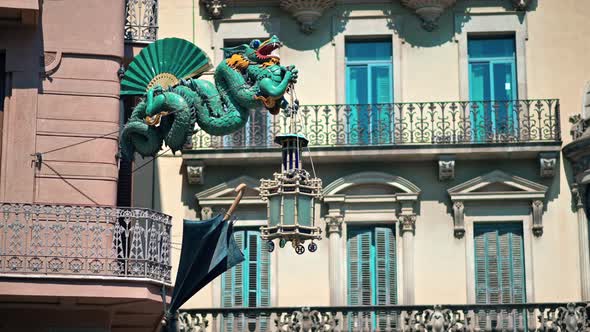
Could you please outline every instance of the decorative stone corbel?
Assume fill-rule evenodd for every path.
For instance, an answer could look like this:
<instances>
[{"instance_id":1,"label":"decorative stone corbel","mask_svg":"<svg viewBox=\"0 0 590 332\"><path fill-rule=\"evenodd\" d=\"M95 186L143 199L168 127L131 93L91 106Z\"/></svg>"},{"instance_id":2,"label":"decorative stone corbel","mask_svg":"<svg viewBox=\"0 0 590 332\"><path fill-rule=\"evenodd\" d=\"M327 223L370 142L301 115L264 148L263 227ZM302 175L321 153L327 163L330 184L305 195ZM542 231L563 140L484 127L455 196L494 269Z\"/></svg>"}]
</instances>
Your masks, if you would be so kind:
<instances>
[{"instance_id":1,"label":"decorative stone corbel","mask_svg":"<svg viewBox=\"0 0 590 332\"><path fill-rule=\"evenodd\" d=\"M334 6L336 0L280 0L280 7L292 14L292 15L300 24L301 31L306 34L310 34L315 28L314 24L322 15L325 10Z\"/></svg>"},{"instance_id":2,"label":"decorative stone corbel","mask_svg":"<svg viewBox=\"0 0 590 332\"><path fill-rule=\"evenodd\" d=\"M343 216L339 215L329 215L325 217L326 223L326 232L329 238L331 234L336 233L337 235L341 235L342 231Z\"/></svg>"},{"instance_id":3,"label":"decorative stone corbel","mask_svg":"<svg viewBox=\"0 0 590 332\"><path fill-rule=\"evenodd\" d=\"M400 232L402 235L406 232L409 232L414 233L415 231L415 226L417 218L415 214L407 214L405 215L401 215L399 216L400 228Z\"/></svg>"},{"instance_id":4,"label":"decorative stone corbel","mask_svg":"<svg viewBox=\"0 0 590 332\"><path fill-rule=\"evenodd\" d=\"M203 165L193 166L195 165L187 165L186 167L188 183L191 184L203 184L204 182L204 170L205 166Z\"/></svg>"},{"instance_id":5,"label":"decorative stone corbel","mask_svg":"<svg viewBox=\"0 0 590 332\"><path fill-rule=\"evenodd\" d=\"M543 201L539 200L533 200L532 205L533 225L532 228L533 234L536 236L541 236L543 233L542 217L543 215L543 205L544 207Z\"/></svg>"},{"instance_id":6,"label":"decorative stone corbel","mask_svg":"<svg viewBox=\"0 0 590 332\"><path fill-rule=\"evenodd\" d=\"M55 73L58 69L61 63L62 59L62 52L58 50L59 51L45 51L42 56L43 63L44 67L43 73L43 77L48 77Z\"/></svg>"},{"instance_id":7,"label":"decorative stone corbel","mask_svg":"<svg viewBox=\"0 0 590 332\"><path fill-rule=\"evenodd\" d=\"M439 171L439 181L453 180L455 177L455 160L454 156L440 156L438 161Z\"/></svg>"},{"instance_id":8,"label":"decorative stone corbel","mask_svg":"<svg viewBox=\"0 0 590 332\"><path fill-rule=\"evenodd\" d=\"M540 176L544 178L549 178L554 177L556 172L557 166L557 161L558 153L539 153Z\"/></svg>"},{"instance_id":9,"label":"decorative stone corbel","mask_svg":"<svg viewBox=\"0 0 590 332\"><path fill-rule=\"evenodd\" d=\"M203 207L201 210L201 220L206 220L211 218L213 213L211 207Z\"/></svg>"},{"instance_id":10,"label":"decorative stone corbel","mask_svg":"<svg viewBox=\"0 0 590 332\"><path fill-rule=\"evenodd\" d=\"M573 204L577 209L583 208L583 204L584 194L583 190L581 190L579 185L577 183L573 183L571 191Z\"/></svg>"},{"instance_id":11,"label":"decorative stone corbel","mask_svg":"<svg viewBox=\"0 0 590 332\"><path fill-rule=\"evenodd\" d=\"M513 5L514 9L518 11L525 11L529 8L528 7L532 1L530 0L511 0Z\"/></svg>"},{"instance_id":12,"label":"decorative stone corbel","mask_svg":"<svg viewBox=\"0 0 590 332\"><path fill-rule=\"evenodd\" d=\"M426 31L431 31L435 30L438 26L438 19L446 9L450 7L456 3L456 0L401 0L401 4L413 10L418 17L422 20L422 26Z\"/></svg>"},{"instance_id":13,"label":"decorative stone corbel","mask_svg":"<svg viewBox=\"0 0 590 332\"><path fill-rule=\"evenodd\" d=\"M463 237L465 233L464 214L464 203L460 201L456 201L453 205L454 230L454 236L458 239L464 238Z\"/></svg>"},{"instance_id":14,"label":"decorative stone corbel","mask_svg":"<svg viewBox=\"0 0 590 332\"><path fill-rule=\"evenodd\" d=\"M222 19L223 17L223 11L227 6L227 0L203 0L204 5L209 15L209 19L214 20Z\"/></svg>"}]
</instances>

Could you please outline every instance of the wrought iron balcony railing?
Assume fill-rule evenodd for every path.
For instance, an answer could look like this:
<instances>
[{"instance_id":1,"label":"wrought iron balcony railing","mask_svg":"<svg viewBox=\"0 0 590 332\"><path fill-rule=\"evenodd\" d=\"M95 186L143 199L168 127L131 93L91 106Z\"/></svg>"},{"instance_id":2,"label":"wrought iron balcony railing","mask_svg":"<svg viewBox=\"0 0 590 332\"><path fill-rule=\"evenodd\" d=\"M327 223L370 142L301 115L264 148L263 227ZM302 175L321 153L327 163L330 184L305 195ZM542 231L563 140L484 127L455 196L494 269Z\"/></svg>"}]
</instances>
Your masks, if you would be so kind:
<instances>
[{"instance_id":1,"label":"wrought iron balcony railing","mask_svg":"<svg viewBox=\"0 0 590 332\"><path fill-rule=\"evenodd\" d=\"M301 106L298 112L299 122L298 130L310 140L310 145L318 147L357 146L432 145L515 143L560 142L561 136L559 117L559 100L555 99L537 100L491 101L474 102L468 101L379 104L369 105L309 105ZM249 122L245 128L233 134L222 137L211 136L201 131L193 136L193 149L223 149L266 148L277 147L273 142L274 135L286 132L290 121L284 113L273 116L267 112L253 111Z\"/></svg>"},{"instance_id":2,"label":"wrought iron balcony railing","mask_svg":"<svg viewBox=\"0 0 590 332\"><path fill-rule=\"evenodd\" d=\"M84 278L145 279L159 283L170 284L171 264L171 216L145 209L55 205L6 204L0 203L0 276L6 277L15 276L21 277L44 276L71 278L84 277Z\"/></svg>"},{"instance_id":3,"label":"wrought iron balcony railing","mask_svg":"<svg viewBox=\"0 0 590 332\"><path fill-rule=\"evenodd\" d=\"M181 331L265 331L302 332L329 331L374 332L393 331L399 332L414 331L451 332L468 331L503 331L588 331L590 327L590 303L552 303L530 304L422 306L362 306L322 307L240 308L182 310L179 316Z\"/></svg>"},{"instance_id":4,"label":"wrought iron balcony railing","mask_svg":"<svg viewBox=\"0 0 590 332\"><path fill-rule=\"evenodd\" d=\"M125 15L126 13L125 29L124 33L126 41L133 42L151 42L157 40L158 22L158 0L126 0Z\"/></svg>"}]
</instances>

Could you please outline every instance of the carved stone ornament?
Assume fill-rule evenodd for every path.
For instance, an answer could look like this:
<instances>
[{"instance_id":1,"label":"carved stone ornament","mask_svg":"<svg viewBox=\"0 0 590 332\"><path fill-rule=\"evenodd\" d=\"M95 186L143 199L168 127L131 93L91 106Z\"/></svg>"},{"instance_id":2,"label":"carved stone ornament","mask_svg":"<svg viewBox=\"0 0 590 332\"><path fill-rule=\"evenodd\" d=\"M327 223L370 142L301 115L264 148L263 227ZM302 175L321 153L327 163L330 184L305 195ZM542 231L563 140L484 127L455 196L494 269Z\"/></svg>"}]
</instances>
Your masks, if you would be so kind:
<instances>
[{"instance_id":1,"label":"carved stone ornament","mask_svg":"<svg viewBox=\"0 0 590 332\"><path fill-rule=\"evenodd\" d=\"M446 9L450 7L456 3L456 0L401 0L401 4L413 10L418 17L422 20L422 26L425 30L430 31L435 30L438 26L438 19Z\"/></svg>"},{"instance_id":2,"label":"carved stone ornament","mask_svg":"<svg viewBox=\"0 0 590 332\"><path fill-rule=\"evenodd\" d=\"M539 153L540 176L544 178L549 178L554 177L556 172L557 166L557 153Z\"/></svg>"},{"instance_id":3,"label":"carved stone ornament","mask_svg":"<svg viewBox=\"0 0 590 332\"><path fill-rule=\"evenodd\" d=\"M315 28L314 24L319 20L325 10L334 6L336 0L280 0L280 7L292 14L292 15L300 24L301 31L309 35Z\"/></svg>"},{"instance_id":4,"label":"carved stone ornament","mask_svg":"<svg viewBox=\"0 0 590 332\"><path fill-rule=\"evenodd\" d=\"M227 6L227 0L203 0L203 2L207 11L209 15L209 18L213 20L222 19L223 17L223 11Z\"/></svg>"},{"instance_id":5,"label":"carved stone ornament","mask_svg":"<svg viewBox=\"0 0 590 332\"><path fill-rule=\"evenodd\" d=\"M513 5L514 9L520 11L525 11L529 8L528 7L532 1L530 0L511 0Z\"/></svg>"},{"instance_id":6,"label":"carved stone ornament","mask_svg":"<svg viewBox=\"0 0 590 332\"><path fill-rule=\"evenodd\" d=\"M308 307L303 307L301 311L297 311L284 315L279 315L275 320L275 324L278 328L278 331L333 331L338 325L339 319L335 317L335 314L327 312L321 312L317 310L312 310Z\"/></svg>"},{"instance_id":7,"label":"carved stone ornament","mask_svg":"<svg viewBox=\"0 0 590 332\"><path fill-rule=\"evenodd\" d=\"M414 233L415 231L415 225L417 218L415 214L409 214L407 215L403 215L399 216L400 226L400 233L410 232Z\"/></svg>"},{"instance_id":8,"label":"carved stone ornament","mask_svg":"<svg viewBox=\"0 0 590 332\"><path fill-rule=\"evenodd\" d=\"M330 215L325 217L326 225L326 231L328 238L331 234L336 233L341 236L342 229L343 217L339 215L337 216L330 216Z\"/></svg>"},{"instance_id":9,"label":"carved stone ornament","mask_svg":"<svg viewBox=\"0 0 590 332\"><path fill-rule=\"evenodd\" d=\"M557 317L553 323L552 330L567 331L586 331L590 326L590 322L588 318L587 309L586 307L578 305L574 303L568 303L566 307L558 307L555 311L554 315ZM541 327L545 329L545 326Z\"/></svg>"},{"instance_id":10,"label":"carved stone ornament","mask_svg":"<svg viewBox=\"0 0 590 332\"><path fill-rule=\"evenodd\" d=\"M204 180L204 166L196 166L186 165L188 183L191 184L203 184Z\"/></svg>"},{"instance_id":11,"label":"carved stone ornament","mask_svg":"<svg viewBox=\"0 0 590 332\"><path fill-rule=\"evenodd\" d=\"M580 186L576 183L574 183L571 190L572 198L574 206L579 209L583 207L584 194L583 189L580 189Z\"/></svg>"},{"instance_id":12,"label":"carved stone ornament","mask_svg":"<svg viewBox=\"0 0 590 332\"><path fill-rule=\"evenodd\" d=\"M573 140L576 140L582 137L588 127L588 120L583 118L580 114L578 114L569 117L569 121L571 125L570 132L571 135Z\"/></svg>"},{"instance_id":13,"label":"carved stone ornament","mask_svg":"<svg viewBox=\"0 0 590 332\"><path fill-rule=\"evenodd\" d=\"M442 181L451 180L455 178L455 162L454 157L450 156L441 156L439 159L438 163L439 169L439 181Z\"/></svg>"},{"instance_id":14,"label":"carved stone ornament","mask_svg":"<svg viewBox=\"0 0 590 332\"><path fill-rule=\"evenodd\" d=\"M543 215L543 205L544 207L543 201L539 200L535 200L532 202L533 224L532 231L535 236L541 236L543 233L542 217Z\"/></svg>"},{"instance_id":15,"label":"carved stone ornament","mask_svg":"<svg viewBox=\"0 0 590 332\"><path fill-rule=\"evenodd\" d=\"M454 229L454 236L459 239L463 238L464 234L465 234L464 215L464 203L459 201L455 202L454 201L453 207Z\"/></svg>"},{"instance_id":16,"label":"carved stone ornament","mask_svg":"<svg viewBox=\"0 0 590 332\"><path fill-rule=\"evenodd\" d=\"M203 220L210 219L212 216L213 212L211 208L212 207L203 207L201 210L201 219Z\"/></svg>"},{"instance_id":17,"label":"carved stone ornament","mask_svg":"<svg viewBox=\"0 0 590 332\"><path fill-rule=\"evenodd\" d=\"M178 326L180 332L203 332L207 331L207 327L209 323L205 315L192 315L188 313L184 312L178 315Z\"/></svg>"}]
</instances>

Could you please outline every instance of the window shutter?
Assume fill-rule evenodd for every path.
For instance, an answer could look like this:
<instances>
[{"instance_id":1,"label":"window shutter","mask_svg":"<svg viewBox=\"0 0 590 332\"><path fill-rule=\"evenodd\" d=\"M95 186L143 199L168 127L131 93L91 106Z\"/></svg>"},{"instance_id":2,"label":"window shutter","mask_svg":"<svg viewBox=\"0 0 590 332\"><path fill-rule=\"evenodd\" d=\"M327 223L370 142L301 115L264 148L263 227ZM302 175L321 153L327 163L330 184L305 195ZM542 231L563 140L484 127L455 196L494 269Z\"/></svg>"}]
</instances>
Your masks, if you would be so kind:
<instances>
[{"instance_id":1,"label":"window shutter","mask_svg":"<svg viewBox=\"0 0 590 332\"><path fill-rule=\"evenodd\" d=\"M238 264L233 268L222 275L222 307L239 307L244 305L243 286L243 278L245 261L242 263ZM241 330L241 321L238 319L234 320L234 315L229 315L223 319L222 330L225 331L233 331L234 322L238 322L238 330ZM247 248L244 245L244 240L246 233L245 231L235 231L234 236L237 246L244 251L245 256L248 257L246 252Z\"/></svg>"},{"instance_id":2,"label":"window shutter","mask_svg":"<svg viewBox=\"0 0 590 332\"><path fill-rule=\"evenodd\" d=\"M270 254L268 250L267 242L262 240L259 232L256 232L258 244L258 278L258 287L257 295L258 293L257 306L260 307L270 307ZM260 326L260 331L268 331L269 321L267 314L261 314L259 318Z\"/></svg>"},{"instance_id":3,"label":"window shutter","mask_svg":"<svg viewBox=\"0 0 590 332\"><path fill-rule=\"evenodd\" d=\"M242 230L234 232L234 236L237 244L243 251L246 260L233 268L222 275L222 307L266 307L270 306L270 254L268 251L267 244L261 240L259 232ZM234 331L234 326L238 331L249 330L254 330L257 319L259 321L261 331L266 331L268 327L268 317L244 316L237 316L229 315L223 321L223 331Z\"/></svg>"},{"instance_id":4,"label":"window shutter","mask_svg":"<svg viewBox=\"0 0 590 332\"><path fill-rule=\"evenodd\" d=\"M392 228L377 227L375 230L375 273L376 279L375 281L376 287L375 291L376 297L375 305L392 305L397 304L396 262L395 257L395 236ZM393 315L389 312L377 312L375 319L378 328L384 331L391 327L394 327L397 320L397 316Z\"/></svg>"},{"instance_id":5,"label":"window shutter","mask_svg":"<svg viewBox=\"0 0 590 332\"><path fill-rule=\"evenodd\" d=\"M495 225L476 225L474 236L475 255L476 303L487 304L518 303L524 303L526 299L524 260L524 248L521 224L497 224ZM519 312L510 318L508 313L502 312L502 327L508 327L508 319L513 319L514 325L518 326L523 314ZM485 327L487 317L484 313L480 313L480 327ZM493 328L496 324L496 312L489 312ZM522 321L526 324L524 318Z\"/></svg>"},{"instance_id":6,"label":"window shutter","mask_svg":"<svg viewBox=\"0 0 590 332\"><path fill-rule=\"evenodd\" d=\"M372 300L371 283L372 275L371 258L372 254L371 245L371 230L352 230L348 241L349 253L349 278L348 296L350 305L372 305Z\"/></svg>"},{"instance_id":7,"label":"window shutter","mask_svg":"<svg viewBox=\"0 0 590 332\"><path fill-rule=\"evenodd\" d=\"M487 276L486 245L485 233L481 234L476 233L474 238L475 256L475 273L476 299L476 303L480 304L487 303Z\"/></svg>"},{"instance_id":8,"label":"window shutter","mask_svg":"<svg viewBox=\"0 0 590 332\"><path fill-rule=\"evenodd\" d=\"M393 305L397 303L396 267L395 254L395 238L393 230L390 228L375 228L376 264L376 305Z\"/></svg>"}]
</instances>

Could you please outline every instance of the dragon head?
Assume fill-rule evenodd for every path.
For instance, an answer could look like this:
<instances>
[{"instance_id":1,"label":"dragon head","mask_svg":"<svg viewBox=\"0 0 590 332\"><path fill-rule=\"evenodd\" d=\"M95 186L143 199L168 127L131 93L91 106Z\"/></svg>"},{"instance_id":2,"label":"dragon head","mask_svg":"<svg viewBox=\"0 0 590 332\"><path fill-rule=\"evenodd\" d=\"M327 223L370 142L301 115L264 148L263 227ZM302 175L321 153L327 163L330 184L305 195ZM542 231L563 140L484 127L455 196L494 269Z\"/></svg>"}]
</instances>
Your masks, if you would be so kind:
<instances>
[{"instance_id":1,"label":"dragon head","mask_svg":"<svg viewBox=\"0 0 590 332\"><path fill-rule=\"evenodd\" d=\"M226 57L228 58L236 54L240 54L246 58L252 63L256 64L260 64L272 61L279 63L280 58L277 51L284 45L277 36L273 35L270 38L263 42L257 39L252 40L249 44L243 44L235 47L227 48L223 48Z\"/></svg>"}]
</instances>

